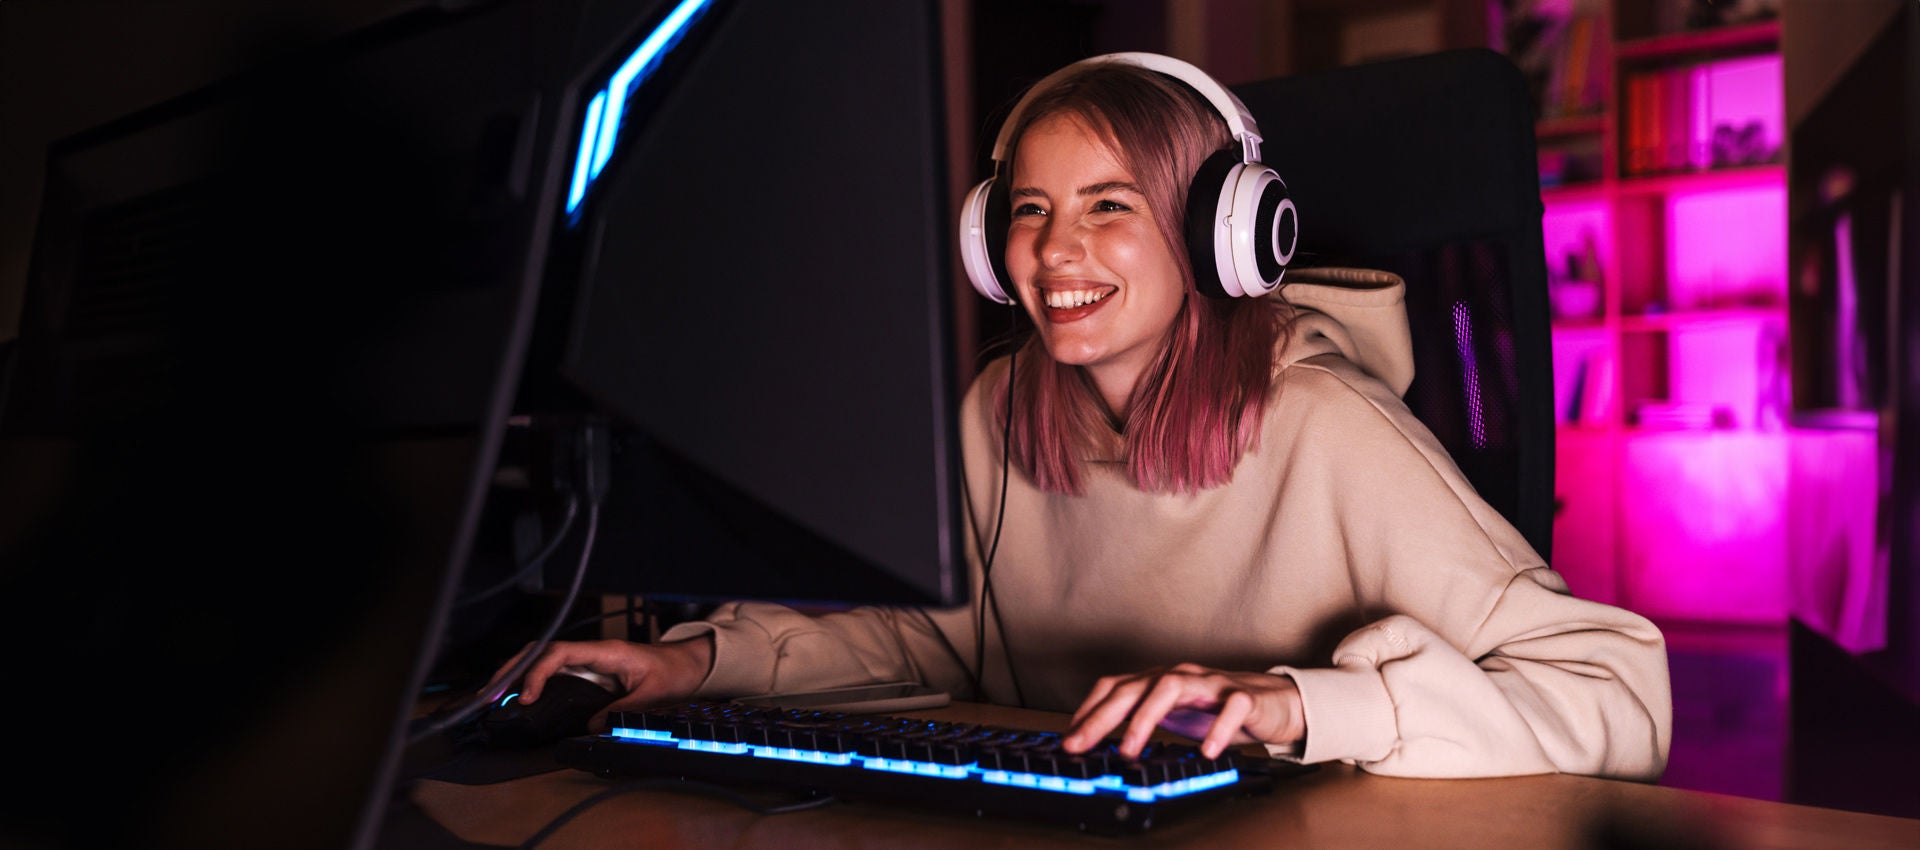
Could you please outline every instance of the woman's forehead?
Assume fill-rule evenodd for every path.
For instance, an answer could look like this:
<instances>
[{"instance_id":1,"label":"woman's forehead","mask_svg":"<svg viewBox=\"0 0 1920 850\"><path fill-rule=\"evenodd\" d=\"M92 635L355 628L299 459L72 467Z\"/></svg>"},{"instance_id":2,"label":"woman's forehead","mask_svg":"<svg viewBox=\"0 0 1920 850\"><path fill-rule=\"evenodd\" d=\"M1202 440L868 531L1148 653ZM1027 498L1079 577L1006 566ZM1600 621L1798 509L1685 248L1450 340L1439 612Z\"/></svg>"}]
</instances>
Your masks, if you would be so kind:
<instances>
[{"instance_id":1,"label":"woman's forehead","mask_svg":"<svg viewBox=\"0 0 1920 850\"><path fill-rule=\"evenodd\" d=\"M1016 146L1013 161L1015 174L1030 173L1033 166L1056 167L1062 163L1036 163L1032 155L1043 151L1052 155L1066 154L1074 159L1073 164L1088 170L1106 170L1131 179L1125 162L1117 153L1108 135L1077 113L1063 111L1049 114L1038 119L1028 126Z\"/></svg>"}]
</instances>

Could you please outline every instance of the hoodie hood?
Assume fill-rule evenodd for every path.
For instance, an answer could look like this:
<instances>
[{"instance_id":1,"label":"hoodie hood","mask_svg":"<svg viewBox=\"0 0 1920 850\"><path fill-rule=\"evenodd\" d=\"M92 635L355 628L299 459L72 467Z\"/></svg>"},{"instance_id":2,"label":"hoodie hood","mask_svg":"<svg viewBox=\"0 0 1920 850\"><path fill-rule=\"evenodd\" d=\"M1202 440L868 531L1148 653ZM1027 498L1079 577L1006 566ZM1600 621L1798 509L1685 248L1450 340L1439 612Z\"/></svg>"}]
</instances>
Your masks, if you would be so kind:
<instances>
[{"instance_id":1,"label":"hoodie hood","mask_svg":"<svg viewBox=\"0 0 1920 850\"><path fill-rule=\"evenodd\" d=\"M1317 267L1287 271L1287 280L1277 292L1295 309L1294 324L1276 361L1276 370L1321 354L1336 353L1391 389L1397 395L1404 395L1414 376L1414 363L1409 326L1404 303L1405 283L1397 274L1379 270L1337 267Z\"/></svg>"}]
</instances>

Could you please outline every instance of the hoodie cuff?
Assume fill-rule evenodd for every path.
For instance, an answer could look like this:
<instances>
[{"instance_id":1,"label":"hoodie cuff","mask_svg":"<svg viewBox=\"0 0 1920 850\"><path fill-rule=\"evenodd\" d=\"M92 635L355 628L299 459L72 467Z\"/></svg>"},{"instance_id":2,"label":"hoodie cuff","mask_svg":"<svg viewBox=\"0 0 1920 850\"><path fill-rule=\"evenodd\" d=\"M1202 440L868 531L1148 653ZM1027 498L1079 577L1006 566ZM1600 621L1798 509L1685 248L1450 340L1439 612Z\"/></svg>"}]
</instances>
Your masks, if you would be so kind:
<instances>
[{"instance_id":1,"label":"hoodie cuff","mask_svg":"<svg viewBox=\"0 0 1920 850\"><path fill-rule=\"evenodd\" d=\"M703 699L717 699L764 694L770 692L775 664L775 652L765 633L750 625L736 623L723 626L703 621L676 624L661 635L660 641L664 643L695 638L711 634L714 643L711 667L692 696ZM740 634L744 628L755 634Z\"/></svg>"},{"instance_id":2,"label":"hoodie cuff","mask_svg":"<svg viewBox=\"0 0 1920 850\"><path fill-rule=\"evenodd\" d=\"M1306 723L1304 747L1299 749L1298 760L1308 763L1342 760L1361 762L1379 761L1391 753L1398 739L1397 725L1392 701L1379 671L1368 665L1352 665L1335 668L1299 669L1283 666L1272 668L1269 673L1291 677L1300 691Z\"/></svg>"}]
</instances>

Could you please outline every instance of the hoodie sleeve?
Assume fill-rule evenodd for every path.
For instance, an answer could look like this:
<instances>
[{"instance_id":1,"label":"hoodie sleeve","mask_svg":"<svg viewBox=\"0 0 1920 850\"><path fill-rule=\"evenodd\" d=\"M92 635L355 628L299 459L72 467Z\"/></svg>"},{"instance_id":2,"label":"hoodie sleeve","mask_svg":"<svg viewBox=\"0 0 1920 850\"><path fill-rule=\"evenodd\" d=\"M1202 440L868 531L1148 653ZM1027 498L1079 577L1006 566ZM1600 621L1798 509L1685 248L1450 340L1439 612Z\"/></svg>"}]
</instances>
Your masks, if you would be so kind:
<instances>
[{"instance_id":1,"label":"hoodie sleeve","mask_svg":"<svg viewBox=\"0 0 1920 850\"><path fill-rule=\"evenodd\" d=\"M714 663L695 695L702 698L724 698L775 693L792 693L871 683L908 681L924 683L964 699L971 698L970 662L961 655L971 651L973 627L969 609L934 610L886 607L862 607L847 611L811 614L773 603L735 602L722 605L705 620L677 625L661 638L670 642L710 634L714 641Z\"/></svg>"},{"instance_id":2,"label":"hoodie sleeve","mask_svg":"<svg viewBox=\"0 0 1920 850\"><path fill-rule=\"evenodd\" d=\"M1302 695L1308 734L1298 758L1311 762L1346 759L1373 773L1428 777L1488 776L1562 772L1652 781L1664 770L1671 736L1671 699L1663 638L1653 623L1622 609L1574 597L1511 525L1476 494L1442 447L1390 389L1335 352L1300 360L1289 370L1284 391L1312 410L1303 418L1301 443L1325 448L1312 462L1330 470L1332 508L1353 585L1372 622L1342 640L1325 668L1279 666L1269 672L1293 677Z\"/></svg>"}]
</instances>

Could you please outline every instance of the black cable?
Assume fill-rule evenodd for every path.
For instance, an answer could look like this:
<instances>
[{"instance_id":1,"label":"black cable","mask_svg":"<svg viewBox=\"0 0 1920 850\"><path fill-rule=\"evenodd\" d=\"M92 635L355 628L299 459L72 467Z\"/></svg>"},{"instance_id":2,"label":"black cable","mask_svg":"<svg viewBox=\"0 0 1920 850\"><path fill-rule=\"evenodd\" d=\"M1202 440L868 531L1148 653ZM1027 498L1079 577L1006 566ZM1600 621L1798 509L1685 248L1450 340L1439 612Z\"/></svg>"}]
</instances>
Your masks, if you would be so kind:
<instances>
[{"instance_id":1,"label":"black cable","mask_svg":"<svg viewBox=\"0 0 1920 850\"><path fill-rule=\"evenodd\" d=\"M980 612L977 619L974 676L975 693L984 697L984 636L987 611L991 605L995 625L1002 633L1003 653L1009 669L1009 677L1013 687L1016 705L1025 708L1025 700L1013 663L1010 647L991 584L991 572L1004 525L1010 464L1011 436L1018 346L1017 342L1009 350L1006 410L1003 435L1001 480L994 534L983 567L983 586ZM1020 308L1014 305L1010 323L1017 327Z\"/></svg>"},{"instance_id":2,"label":"black cable","mask_svg":"<svg viewBox=\"0 0 1920 850\"><path fill-rule=\"evenodd\" d=\"M455 601L455 607L465 607L485 600L517 586L529 575L544 565L545 561L556 551L569 533L579 511L579 496L569 492L560 526L539 552L526 564L516 569L512 575L495 585L468 595Z\"/></svg>"},{"instance_id":3,"label":"black cable","mask_svg":"<svg viewBox=\"0 0 1920 850\"><path fill-rule=\"evenodd\" d=\"M600 612L579 618L568 623L559 630L561 634L570 633L578 629L615 617L628 616L644 608L644 603L640 603L613 610ZM634 624L630 621L628 625L630 636L634 631Z\"/></svg>"},{"instance_id":4,"label":"black cable","mask_svg":"<svg viewBox=\"0 0 1920 850\"><path fill-rule=\"evenodd\" d=\"M515 684L540 655L561 627L563 619L576 600L584 579L587 564L596 538L599 518L599 504L590 504L584 542L575 575L563 601L541 636L523 653L509 671L499 679L497 688L476 693L456 709L447 713L410 737L407 746L412 746L430 737L441 733L465 721L483 708L496 702L505 694L503 690Z\"/></svg>"},{"instance_id":5,"label":"black cable","mask_svg":"<svg viewBox=\"0 0 1920 850\"><path fill-rule=\"evenodd\" d=\"M653 643L653 623L653 605L629 592L626 596L626 611L629 615L626 619L626 636L633 637L638 634L646 643ZM637 611L640 620L633 620Z\"/></svg>"},{"instance_id":6,"label":"black cable","mask_svg":"<svg viewBox=\"0 0 1920 850\"><path fill-rule=\"evenodd\" d=\"M593 624L617 617L625 616L629 619L626 624L628 639L637 642L653 642L659 619L659 603L647 601L643 598L632 594L626 594L627 604L622 607L583 616L566 624L558 633L566 634Z\"/></svg>"},{"instance_id":7,"label":"black cable","mask_svg":"<svg viewBox=\"0 0 1920 850\"><path fill-rule=\"evenodd\" d=\"M605 789L577 803L553 819L520 845L521 850L532 850L561 827L588 809L608 799L637 790L672 790L693 792L717 798L762 815L776 815L820 807L841 801L837 797L828 796L811 799L788 805L768 807L758 805L730 789L707 783L689 780L644 779L625 782Z\"/></svg>"},{"instance_id":8,"label":"black cable","mask_svg":"<svg viewBox=\"0 0 1920 850\"><path fill-rule=\"evenodd\" d=\"M504 696L505 689L517 683L559 631L566 615L572 608L581 589L597 536L600 506L605 497L607 456L604 430L597 426L582 428L583 453L579 459L588 497L586 530L574 575L563 600L540 637L523 652L511 668L496 682L496 687L478 692L457 708L442 715L409 737L407 746L412 747L461 723Z\"/></svg>"}]
</instances>

